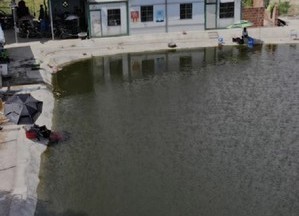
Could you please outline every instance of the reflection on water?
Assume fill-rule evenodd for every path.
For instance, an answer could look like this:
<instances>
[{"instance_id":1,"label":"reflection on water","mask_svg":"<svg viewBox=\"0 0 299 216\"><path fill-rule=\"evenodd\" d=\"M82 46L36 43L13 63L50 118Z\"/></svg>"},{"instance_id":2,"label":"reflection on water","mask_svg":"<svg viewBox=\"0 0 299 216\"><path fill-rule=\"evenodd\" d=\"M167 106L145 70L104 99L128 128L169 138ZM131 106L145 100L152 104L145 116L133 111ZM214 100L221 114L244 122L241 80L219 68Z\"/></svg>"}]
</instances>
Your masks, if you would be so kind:
<instances>
[{"instance_id":1,"label":"reflection on water","mask_svg":"<svg viewBox=\"0 0 299 216\"><path fill-rule=\"evenodd\" d=\"M92 65L90 62L86 61L84 62L76 63L68 67L68 72L66 73L60 73L58 77L54 75L54 77L52 81L55 88L54 90L54 94L58 95L65 94L78 94L93 91L93 82Z\"/></svg>"},{"instance_id":2,"label":"reflection on water","mask_svg":"<svg viewBox=\"0 0 299 216\"><path fill-rule=\"evenodd\" d=\"M127 54L109 57L97 58L75 64L66 68L54 78L57 98L54 113L54 129L70 131L71 139L64 143L51 147L43 154L40 174L41 182L38 189L39 199L35 215L70 215L107 216L122 215L163 216L167 215L244 216L274 216L282 215L295 216L299 211L299 183L298 179L299 161L299 136L298 132L299 116L298 48L293 45L279 45L274 48L262 47L251 49L242 46L191 50L163 53Z\"/></svg>"}]
</instances>

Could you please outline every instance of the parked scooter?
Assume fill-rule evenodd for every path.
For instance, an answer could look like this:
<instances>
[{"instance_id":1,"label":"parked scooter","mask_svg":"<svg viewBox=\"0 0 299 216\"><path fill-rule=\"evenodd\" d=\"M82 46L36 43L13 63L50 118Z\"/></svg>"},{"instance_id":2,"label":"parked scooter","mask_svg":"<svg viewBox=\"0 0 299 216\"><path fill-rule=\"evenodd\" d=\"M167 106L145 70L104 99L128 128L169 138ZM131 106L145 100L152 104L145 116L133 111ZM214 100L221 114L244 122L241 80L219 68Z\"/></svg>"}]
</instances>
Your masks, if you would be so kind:
<instances>
[{"instance_id":1,"label":"parked scooter","mask_svg":"<svg viewBox=\"0 0 299 216\"><path fill-rule=\"evenodd\" d=\"M75 15L68 15L64 20L60 20L60 21L56 23L56 32L55 34L58 38L63 39L74 38L78 38L79 28L79 17Z\"/></svg>"},{"instance_id":2,"label":"parked scooter","mask_svg":"<svg viewBox=\"0 0 299 216\"><path fill-rule=\"evenodd\" d=\"M42 36L41 32L40 31L39 23L38 21L30 20L24 20L26 19L19 21L19 36L23 38L41 38Z\"/></svg>"},{"instance_id":3,"label":"parked scooter","mask_svg":"<svg viewBox=\"0 0 299 216\"><path fill-rule=\"evenodd\" d=\"M19 32L18 33L20 37L25 38L41 38L40 27L39 21L35 20L34 21L34 17L30 15L26 15L18 19L17 23Z\"/></svg>"}]
</instances>

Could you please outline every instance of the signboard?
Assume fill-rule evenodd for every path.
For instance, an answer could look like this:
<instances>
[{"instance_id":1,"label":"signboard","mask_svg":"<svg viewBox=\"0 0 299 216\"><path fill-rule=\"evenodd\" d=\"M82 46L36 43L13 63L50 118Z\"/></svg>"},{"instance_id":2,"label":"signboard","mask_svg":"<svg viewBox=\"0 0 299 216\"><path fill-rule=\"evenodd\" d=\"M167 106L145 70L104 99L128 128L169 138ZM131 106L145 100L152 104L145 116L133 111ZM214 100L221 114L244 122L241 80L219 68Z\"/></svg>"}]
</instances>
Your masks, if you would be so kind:
<instances>
[{"instance_id":1,"label":"signboard","mask_svg":"<svg viewBox=\"0 0 299 216\"><path fill-rule=\"evenodd\" d=\"M131 21L134 22L139 22L139 11L131 11Z\"/></svg>"},{"instance_id":2,"label":"signboard","mask_svg":"<svg viewBox=\"0 0 299 216\"><path fill-rule=\"evenodd\" d=\"M157 10L155 20L156 18L156 22L164 22L164 10Z\"/></svg>"}]
</instances>

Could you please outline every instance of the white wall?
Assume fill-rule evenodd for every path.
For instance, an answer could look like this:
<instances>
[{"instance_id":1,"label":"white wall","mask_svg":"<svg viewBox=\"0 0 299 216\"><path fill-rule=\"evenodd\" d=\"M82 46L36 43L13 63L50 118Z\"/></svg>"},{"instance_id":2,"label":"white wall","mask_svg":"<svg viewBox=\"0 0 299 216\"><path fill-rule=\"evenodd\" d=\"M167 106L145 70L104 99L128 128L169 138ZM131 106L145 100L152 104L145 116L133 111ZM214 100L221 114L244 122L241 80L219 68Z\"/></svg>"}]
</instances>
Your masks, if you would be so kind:
<instances>
[{"instance_id":1,"label":"white wall","mask_svg":"<svg viewBox=\"0 0 299 216\"><path fill-rule=\"evenodd\" d=\"M169 30L170 32L179 31L201 30L204 30L205 18L205 13L204 15L205 7L204 0L194 1L186 1L181 0L180 2L171 0L169 1L168 10L168 18L169 16L168 22ZM190 3L193 2L192 8L193 12L192 19L187 19L181 20L180 17L180 4L185 3Z\"/></svg>"},{"instance_id":2,"label":"white wall","mask_svg":"<svg viewBox=\"0 0 299 216\"><path fill-rule=\"evenodd\" d=\"M200 30L205 30L205 0L132 0L128 1L128 8L126 8L127 4L126 1L117 2L117 1L101 3L99 0L93 0L93 2L97 2L97 7L101 9L102 29L102 36L108 36L128 34L130 35L139 34L143 34L150 33L148 34L167 32L176 32ZM241 0L234 0L235 4L234 18L227 18L219 19L219 6L220 0L218 0L217 28L224 28L229 25L240 20L241 18ZM107 26L107 9L121 8L121 26ZM180 4L184 3L192 3L193 14L191 19L180 20ZM140 7L149 5L147 6L153 6L153 21L149 22L141 22L141 14ZM136 20L132 18L132 15L135 11L138 15ZM126 26L128 22L130 26Z\"/></svg>"},{"instance_id":3,"label":"white wall","mask_svg":"<svg viewBox=\"0 0 299 216\"><path fill-rule=\"evenodd\" d=\"M117 3L113 3L97 4L91 5L90 4L89 9L93 11L96 10L100 10L101 12L101 36L105 37L106 36L124 35L128 33L127 24L127 7L125 2L119 2ZM107 14L109 9L120 9L121 11L121 25L119 26L108 26Z\"/></svg>"},{"instance_id":4,"label":"white wall","mask_svg":"<svg viewBox=\"0 0 299 216\"><path fill-rule=\"evenodd\" d=\"M129 2L129 13L130 34L158 33L159 32L176 32L181 31L200 30L204 30L204 0L167 0L167 7L165 6L166 0L146 0L148 1L140 0L133 0ZM140 7L144 5L154 5L154 18L153 22L141 22L140 17ZM193 15L192 19L180 20L180 3L193 3ZM136 11L139 13L139 20L134 22L131 18L131 12ZM164 19L163 21L157 22L156 18L159 11L163 13Z\"/></svg>"},{"instance_id":5,"label":"white wall","mask_svg":"<svg viewBox=\"0 0 299 216\"><path fill-rule=\"evenodd\" d=\"M241 17L241 0L234 0L235 4L234 14L234 18L222 18L220 19L218 14L217 27L218 28L224 28L231 24L235 23L240 21ZM219 15L219 11L220 5L219 7L220 2L219 0L218 7L218 13Z\"/></svg>"},{"instance_id":6,"label":"white wall","mask_svg":"<svg viewBox=\"0 0 299 216\"><path fill-rule=\"evenodd\" d=\"M140 7L134 7L130 8L130 17L129 15L130 21L130 33L134 33L135 32L140 31L140 33L149 32L165 32L166 26L165 7L166 6L158 5L156 6L154 6L154 18L152 22L141 22L141 17L140 19L141 14ZM155 18L156 18L155 14L160 10L162 10L164 15L164 20L160 22L156 22ZM136 19L138 20L133 22L133 21L131 18L131 12L138 12L139 14L139 19Z\"/></svg>"},{"instance_id":7,"label":"white wall","mask_svg":"<svg viewBox=\"0 0 299 216\"><path fill-rule=\"evenodd\" d=\"M147 33L151 33L166 32L166 15L165 0L146 0L148 1L140 0L131 0L133 1L129 1L129 16L130 34ZM154 13L153 20L152 22L141 22L141 14L140 7L143 6L153 6ZM132 13L133 13L136 12L139 14L139 18L134 20L132 19L131 14ZM158 22L157 20L157 13L160 11L162 14L161 18Z\"/></svg>"}]
</instances>

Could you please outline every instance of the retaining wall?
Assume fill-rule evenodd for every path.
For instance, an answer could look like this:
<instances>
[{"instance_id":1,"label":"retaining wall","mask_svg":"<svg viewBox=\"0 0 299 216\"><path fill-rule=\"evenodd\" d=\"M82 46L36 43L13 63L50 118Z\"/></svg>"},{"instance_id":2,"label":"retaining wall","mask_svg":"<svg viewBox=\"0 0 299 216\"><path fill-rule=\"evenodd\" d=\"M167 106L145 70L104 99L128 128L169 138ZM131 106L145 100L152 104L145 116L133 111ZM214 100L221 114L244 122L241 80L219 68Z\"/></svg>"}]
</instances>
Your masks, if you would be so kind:
<instances>
[{"instance_id":1,"label":"retaining wall","mask_svg":"<svg viewBox=\"0 0 299 216\"><path fill-rule=\"evenodd\" d=\"M264 25L264 7L257 7L255 8L243 8L242 11L242 19L244 20L248 20L254 23L254 27L260 27Z\"/></svg>"}]
</instances>

